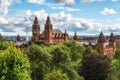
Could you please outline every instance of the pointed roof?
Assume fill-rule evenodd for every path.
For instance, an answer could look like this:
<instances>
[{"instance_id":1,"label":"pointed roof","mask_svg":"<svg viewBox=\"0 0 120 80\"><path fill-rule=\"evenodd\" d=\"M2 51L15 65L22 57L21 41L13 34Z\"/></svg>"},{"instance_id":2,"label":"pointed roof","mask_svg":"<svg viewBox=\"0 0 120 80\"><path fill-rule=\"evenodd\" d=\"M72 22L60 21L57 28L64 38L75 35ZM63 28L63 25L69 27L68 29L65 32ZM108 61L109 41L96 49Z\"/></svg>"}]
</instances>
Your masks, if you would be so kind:
<instances>
[{"instance_id":1,"label":"pointed roof","mask_svg":"<svg viewBox=\"0 0 120 80\"><path fill-rule=\"evenodd\" d=\"M112 42L116 41L115 40L115 38L113 32L111 32L109 41Z\"/></svg>"},{"instance_id":2,"label":"pointed roof","mask_svg":"<svg viewBox=\"0 0 120 80\"><path fill-rule=\"evenodd\" d=\"M17 38L20 38L20 35L18 33Z\"/></svg>"},{"instance_id":3,"label":"pointed roof","mask_svg":"<svg viewBox=\"0 0 120 80\"><path fill-rule=\"evenodd\" d=\"M100 36L104 36L103 32L101 30L100 35Z\"/></svg>"},{"instance_id":4,"label":"pointed roof","mask_svg":"<svg viewBox=\"0 0 120 80\"><path fill-rule=\"evenodd\" d=\"M105 38L103 32L101 31L99 36L98 43L104 43L105 42Z\"/></svg>"},{"instance_id":5,"label":"pointed roof","mask_svg":"<svg viewBox=\"0 0 120 80\"><path fill-rule=\"evenodd\" d=\"M76 29L74 35L75 36L77 36Z\"/></svg>"},{"instance_id":6,"label":"pointed roof","mask_svg":"<svg viewBox=\"0 0 120 80\"><path fill-rule=\"evenodd\" d=\"M114 35L112 31L111 32L110 36L113 37Z\"/></svg>"},{"instance_id":7,"label":"pointed roof","mask_svg":"<svg viewBox=\"0 0 120 80\"><path fill-rule=\"evenodd\" d=\"M49 15L47 17L46 23L51 23L51 21Z\"/></svg>"},{"instance_id":8,"label":"pointed roof","mask_svg":"<svg viewBox=\"0 0 120 80\"><path fill-rule=\"evenodd\" d=\"M35 17L34 22L34 24L38 24L38 20L36 15Z\"/></svg>"},{"instance_id":9,"label":"pointed roof","mask_svg":"<svg viewBox=\"0 0 120 80\"><path fill-rule=\"evenodd\" d=\"M65 33L67 33L66 29L65 28Z\"/></svg>"}]
</instances>

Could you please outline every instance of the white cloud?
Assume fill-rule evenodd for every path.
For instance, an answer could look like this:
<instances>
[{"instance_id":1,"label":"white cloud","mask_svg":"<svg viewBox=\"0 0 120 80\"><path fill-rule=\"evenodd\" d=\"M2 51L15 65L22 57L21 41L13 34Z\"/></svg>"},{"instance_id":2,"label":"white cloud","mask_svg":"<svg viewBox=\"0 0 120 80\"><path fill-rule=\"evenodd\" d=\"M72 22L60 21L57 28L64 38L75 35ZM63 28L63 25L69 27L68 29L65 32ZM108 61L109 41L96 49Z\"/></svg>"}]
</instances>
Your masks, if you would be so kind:
<instances>
[{"instance_id":1,"label":"white cloud","mask_svg":"<svg viewBox=\"0 0 120 80\"><path fill-rule=\"evenodd\" d=\"M26 0L30 3L42 4L46 1L44 0Z\"/></svg>"},{"instance_id":2,"label":"white cloud","mask_svg":"<svg viewBox=\"0 0 120 80\"><path fill-rule=\"evenodd\" d=\"M22 0L0 0L0 15L2 16L6 16L8 12L8 9L11 5L15 3L18 3Z\"/></svg>"},{"instance_id":3,"label":"white cloud","mask_svg":"<svg viewBox=\"0 0 120 80\"><path fill-rule=\"evenodd\" d=\"M75 11L80 11L80 9L74 8L63 6L53 6L50 8L58 10L62 10L70 12Z\"/></svg>"},{"instance_id":4,"label":"white cloud","mask_svg":"<svg viewBox=\"0 0 120 80\"><path fill-rule=\"evenodd\" d=\"M110 8L103 8L105 9L99 12L103 15L105 15L116 14L117 13L114 9Z\"/></svg>"},{"instance_id":5,"label":"white cloud","mask_svg":"<svg viewBox=\"0 0 120 80\"><path fill-rule=\"evenodd\" d=\"M88 3L97 2L101 2L106 0L80 0L80 2L84 3Z\"/></svg>"},{"instance_id":6,"label":"white cloud","mask_svg":"<svg viewBox=\"0 0 120 80\"><path fill-rule=\"evenodd\" d=\"M80 9L74 8L66 7L66 11L80 11Z\"/></svg>"},{"instance_id":7,"label":"white cloud","mask_svg":"<svg viewBox=\"0 0 120 80\"><path fill-rule=\"evenodd\" d=\"M7 24L8 22L4 17L0 17L0 24Z\"/></svg>"},{"instance_id":8,"label":"white cloud","mask_svg":"<svg viewBox=\"0 0 120 80\"><path fill-rule=\"evenodd\" d=\"M113 28L112 25L107 26L109 25L104 26L103 25L99 23L98 24L96 20L92 19L76 18L75 18L70 14L63 12L59 12L61 13L55 13L49 14L50 18L51 18L51 22L53 26L53 29L59 28L63 33L66 28L68 30L66 31L70 34L69 35L73 34L76 29L78 35L85 34L95 34L93 35L99 34L100 30L101 30L103 26L106 32L113 30L119 30L116 28L120 26L118 25L113 25L117 27ZM23 12L25 13L22 13L5 18L7 19L6 22L1 18L0 19L1 20L5 22L0 23L1 24L0 27L1 30L3 35L18 35L16 34L24 35L26 34L25 30L27 26L29 29L29 35L31 35L32 28L33 20L34 22L34 17L37 16L39 21L40 26L40 30L43 31L44 29L44 25L46 21L46 17L48 16L48 13L45 12L45 10L34 11L30 10L26 10L26 11Z\"/></svg>"},{"instance_id":9,"label":"white cloud","mask_svg":"<svg viewBox=\"0 0 120 80\"><path fill-rule=\"evenodd\" d=\"M110 0L113 2L118 2L120 0Z\"/></svg>"},{"instance_id":10,"label":"white cloud","mask_svg":"<svg viewBox=\"0 0 120 80\"><path fill-rule=\"evenodd\" d=\"M75 0L53 0L56 2L60 3L64 3L66 5L71 5L75 4Z\"/></svg>"}]
</instances>

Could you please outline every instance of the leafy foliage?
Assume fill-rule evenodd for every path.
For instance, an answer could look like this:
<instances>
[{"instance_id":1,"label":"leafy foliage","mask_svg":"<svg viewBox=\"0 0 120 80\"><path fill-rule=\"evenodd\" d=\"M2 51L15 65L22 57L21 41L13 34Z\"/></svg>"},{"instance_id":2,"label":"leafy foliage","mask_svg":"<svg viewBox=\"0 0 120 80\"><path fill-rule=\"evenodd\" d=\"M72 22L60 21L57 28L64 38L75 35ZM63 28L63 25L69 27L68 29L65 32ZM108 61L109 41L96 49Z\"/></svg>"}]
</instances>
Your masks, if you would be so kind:
<instances>
[{"instance_id":1,"label":"leafy foliage","mask_svg":"<svg viewBox=\"0 0 120 80\"><path fill-rule=\"evenodd\" d=\"M8 48L1 53L0 54L0 80L31 80L30 75L30 64L28 59L25 54L24 54L13 46L14 45L10 45Z\"/></svg>"},{"instance_id":2,"label":"leafy foliage","mask_svg":"<svg viewBox=\"0 0 120 80\"><path fill-rule=\"evenodd\" d=\"M2 41L0 43L0 51L5 50L8 46L8 44Z\"/></svg>"},{"instance_id":3,"label":"leafy foliage","mask_svg":"<svg viewBox=\"0 0 120 80\"><path fill-rule=\"evenodd\" d=\"M94 53L92 52L92 48L89 46L85 48L84 53L83 55L90 54Z\"/></svg>"},{"instance_id":4,"label":"leafy foliage","mask_svg":"<svg viewBox=\"0 0 120 80\"><path fill-rule=\"evenodd\" d=\"M31 64L32 75L31 73L32 80L42 80L44 75L45 74L49 72L49 68L51 64L52 58L50 54L48 52L47 48L43 47L45 48L39 47L41 46L35 45L34 44L30 46L28 52L27 50L27 54L30 60Z\"/></svg>"},{"instance_id":5,"label":"leafy foliage","mask_svg":"<svg viewBox=\"0 0 120 80\"><path fill-rule=\"evenodd\" d=\"M45 75L43 80L68 80L70 79L66 76L68 75L64 73L60 70L53 70L49 73L48 73Z\"/></svg>"},{"instance_id":6,"label":"leafy foliage","mask_svg":"<svg viewBox=\"0 0 120 80\"><path fill-rule=\"evenodd\" d=\"M106 57L102 55L90 54L85 55L83 56L81 70L80 69L79 74L83 76L85 79L86 80L105 80L108 76L110 73L110 62L107 57Z\"/></svg>"},{"instance_id":7,"label":"leafy foliage","mask_svg":"<svg viewBox=\"0 0 120 80\"><path fill-rule=\"evenodd\" d=\"M116 49L115 56L115 58L120 59L120 45L118 45Z\"/></svg>"},{"instance_id":8,"label":"leafy foliage","mask_svg":"<svg viewBox=\"0 0 120 80\"><path fill-rule=\"evenodd\" d=\"M69 50L64 46L56 46L52 52L51 53L53 57L53 60L52 61L54 65L59 65L61 63L62 64L66 63L70 63L71 60L69 54ZM68 51L67 52L67 50L68 50Z\"/></svg>"},{"instance_id":9,"label":"leafy foliage","mask_svg":"<svg viewBox=\"0 0 120 80\"><path fill-rule=\"evenodd\" d=\"M78 42L72 41L67 41L69 42L64 42L64 45L68 47L70 49L70 53L69 53L72 61L76 62L82 58L84 50L84 47L77 43Z\"/></svg>"}]
</instances>

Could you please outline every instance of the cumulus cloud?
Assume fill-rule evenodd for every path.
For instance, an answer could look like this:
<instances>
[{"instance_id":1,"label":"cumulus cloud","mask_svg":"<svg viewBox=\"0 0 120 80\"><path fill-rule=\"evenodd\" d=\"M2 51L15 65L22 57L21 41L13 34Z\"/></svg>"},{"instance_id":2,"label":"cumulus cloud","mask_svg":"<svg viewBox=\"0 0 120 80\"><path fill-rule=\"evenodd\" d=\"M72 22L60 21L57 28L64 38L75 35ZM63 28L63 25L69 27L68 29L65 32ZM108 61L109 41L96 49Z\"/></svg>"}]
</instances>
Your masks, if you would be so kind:
<instances>
[{"instance_id":1,"label":"cumulus cloud","mask_svg":"<svg viewBox=\"0 0 120 80\"><path fill-rule=\"evenodd\" d=\"M0 17L0 24L7 24L8 22L4 17Z\"/></svg>"},{"instance_id":2,"label":"cumulus cloud","mask_svg":"<svg viewBox=\"0 0 120 80\"><path fill-rule=\"evenodd\" d=\"M59 3L64 3L66 5L71 5L75 4L75 0L52 0Z\"/></svg>"},{"instance_id":3,"label":"cumulus cloud","mask_svg":"<svg viewBox=\"0 0 120 80\"><path fill-rule=\"evenodd\" d=\"M84 3L88 3L97 2L101 2L106 0L80 0L80 2Z\"/></svg>"},{"instance_id":4,"label":"cumulus cloud","mask_svg":"<svg viewBox=\"0 0 120 80\"><path fill-rule=\"evenodd\" d=\"M45 11L46 10L42 10L36 11L35 11L28 10L24 11L24 13L18 14L11 17L7 18L8 23L1 26L0 26L3 32L3 34L12 35L16 35L18 34L25 35L25 30L27 26L29 28L29 32L31 33L32 26L34 19L35 16L37 16L40 24L41 30L42 31L44 30L44 26L46 19L48 15ZM56 13L49 14L49 15L51 19L51 23L52 21L53 27L54 29L58 29L58 27L61 31L65 32L64 31L66 28L69 34L74 32L76 29L79 33L82 32L88 32L92 30L93 29L95 29L97 32L100 27L96 27L100 25L91 20L78 18L75 18L70 14L63 12L59 12L61 13L58 13L54 14ZM9 32L11 34L6 34ZM32 34L28 34L30 35Z\"/></svg>"},{"instance_id":5,"label":"cumulus cloud","mask_svg":"<svg viewBox=\"0 0 120 80\"><path fill-rule=\"evenodd\" d=\"M42 4L46 1L44 0L26 0L30 3Z\"/></svg>"},{"instance_id":6,"label":"cumulus cloud","mask_svg":"<svg viewBox=\"0 0 120 80\"><path fill-rule=\"evenodd\" d=\"M110 8L103 8L105 9L99 12L103 15L105 15L116 14L117 13L114 9Z\"/></svg>"},{"instance_id":7,"label":"cumulus cloud","mask_svg":"<svg viewBox=\"0 0 120 80\"><path fill-rule=\"evenodd\" d=\"M80 9L74 8L63 6L53 6L50 8L57 10L62 10L70 12L75 11L80 11Z\"/></svg>"},{"instance_id":8,"label":"cumulus cloud","mask_svg":"<svg viewBox=\"0 0 120 80\"><path fill-rule=\"evenodd\" d=\"M8 12L8 8L13 4L16 2L17 3L21 0L0 0L0 15L5 16L6 16Z\"/></svg>"},{"instance_id":9,"label":"cumulus cloud","mask_svg":"<svg viewBox=\"0 0 120 80\"><path fill-rule=\"evenodd\" d=\"M118 28L116 27L117 28L112 28L112 26L105 27L101 24L96 22L98 21L91 19L78 18L74 18L71 14L63 12L59 12L61 13L53 13L49 14L50 18L51 18L51 22L53 26L54 29L60 29L63 33L66 28L68 30L66 31L70 34L68 35L73 35L74 31L76 30L78 35L80 35L84 33L85 34L99 34L99 33L103 26L104 28L104 30L108 31L112 30L116 30ZM39 21L41 33L44 29L44 25L46 21L46 19L48 15L48 13L46 13L44 9L42 10L37 11L27 10L22 13L16 15L10 16L12 17L7 17L6 24L4 23L5 24L0 23L1 24L3 25L0 25L0 28L2 32L2 34L7 35L18 35L16 34L25 35L26 33L26 27L28 27L29 31L29 35L33 35L31 34L32 28L32 26L35 16L37 16ZM1 18L0 20L4 19L5 18Z\"/></svg>"}]
</instances>

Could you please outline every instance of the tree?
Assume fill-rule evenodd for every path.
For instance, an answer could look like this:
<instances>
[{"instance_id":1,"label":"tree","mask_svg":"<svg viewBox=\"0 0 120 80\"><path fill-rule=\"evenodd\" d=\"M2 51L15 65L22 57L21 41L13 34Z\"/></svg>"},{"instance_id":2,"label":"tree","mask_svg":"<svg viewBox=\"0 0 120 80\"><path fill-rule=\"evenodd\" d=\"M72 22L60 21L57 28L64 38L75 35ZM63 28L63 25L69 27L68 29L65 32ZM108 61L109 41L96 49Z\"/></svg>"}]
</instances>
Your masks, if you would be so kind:
<instances>
[{"instance_id":1,"label":"tree","mask_svg":"<svg viewBox=\"0 0 120 80\"><path fill-rule=\"evenodd\" d=\"M112 62L111 66L112 64L112 69L111 73L107 79L105 80L119 80L120 78L120 67L119 69L120 65L120 60L118 59L114 59L113 58Z\"/></svg>"},{"instance_id":2,"label":"tree","mask_svg":"<svg viewBox=\"0 0 120 80\"><path fill-rule=\"evenodd\" d=\"M115 57L116 58L120 60L120 46L119 44L116 48Z\"/></svg>"},{"instance_id":3,"label":"tree","mask_svg":"<svg viewBox=\"0 0 120 80\"><path fill-rule=\"evenodd\" d=\"M53 65L59 66L57 65L61 64L65 64L68 63L68 65L71 61L69 54L69 49L63 45L58 45L60 46L55 46L54 50L51 52L51 53L53 57L53 61L52 59Z\"/></svg>"},{"instance_id":4,"label":"tree","mask_svg":"<svg viewBox=\"0 0 120 80\"><path fill-rule=\"evenodd\" d=\"M49 73L48 73L45 75L43 80L69 80L69 77L67 77L67 74L62 72L61 70L53 70Z\"/></svg>"},{"instance_id":5,"label":"tree","mask_svg":"<svg viewBox=\"0 0 120 80\"><path fill-rule=\"evenodd\" d=\"M30 46L28 52L27 50L27 54L29 58L31 66L32 74L31 73L32 80L43 80L43 76L47 73L48 73L51 65L52 57L50 53L49 55L49 50L45 47L41 47L37 45L34 44Z\"/></svg>"},{"instance_id":6,"label":"tree","mask_svg":"<svg viewBox=\"0 0 120 80\"><path fill-rule=\"evenodd\" d=\"M3 37L0 33L0 41L3 41Z\"/></svg>"},{"instance_id":7,"label":"tree","mask_svg":"<svg viewBox=\"0 0 120 80\"><path fill-rule=\"evenodd\" d=\"M90 54L92 54L92 49L89 45L88 47L86 47L83 55Z\"/></svg>"},{"instance_id":8,"label":"tree","mask_svg":"<svg viewBox=\"0 0 120 80\"><path fill-rule=\"evenodd\" d=\"M30 64L28 59L27 56L17 49L11 44L8 48L0 53L0 80L31 80L30 75Z\"/></svg>"},{"instance_id":9,"label":"tree","mask_svg":"<svg viewBox=\"0 0 120 80\"><path fill-rule=\"evenodd\" d=\"M73 67L73 66L65 64L61 64L60 66L59 64L59 68L61 68L65 74L66 72L67 74L70 79L71 80L85 80L80 76L79 76L77 72Z\"/></svg>"},{"instance_id":10,"label":"tree","mask_svg":"<svg viewBox=\"0 0 120 80\"><path fill-rule=\"evenodd\" d=\"M68 47L70 49L70 53L69 53L72 61L76 62L81 59L84 51L84 47L79 44L75 41L67 41L69 42L64 42L64 45Z\"/></svg>"},{"instance_id":11,"label":"tree","mask_svg":"<svg viewBox=\"0 0 120 80\"><path fill-rule=\"evenodd\" d=\"M110 69L110 62L106 56L102 55L90 54L86 54L88 55L84 55L81 64L82 62L81 71L80 69L79 74L83 76L85 80L105 80L108 76L109 75L111 70Z\"/></svg>"},{"instance_id":12,"label":"tree","mask_svg":"<svg viewBox=\"0 0 120 80\"><path fill-rule=\"evenodd\" d=\"M101 52L102 52L99 45L98 44L96 51L99 55Z\"/></svg>"},{"instance_id":13,"label":"tree","mask_svg":"<svg viewBox=\"0 0 120 80\"><path fill-rule=\"evenodd\" d=\"M49 45L42 41L35 41L34 44L44 47L44 46L48 46Z\"/></svg>"},{"instance_id":14,"label":"tree","mask_svg":"<svg viewBox=\"0 0 120 80\"><path fill-rule=\"evenodd\" d=\"M8 46L8 44L2 41L0 43L0 51L5 50Z\"/></svg>"}]
</instances>

